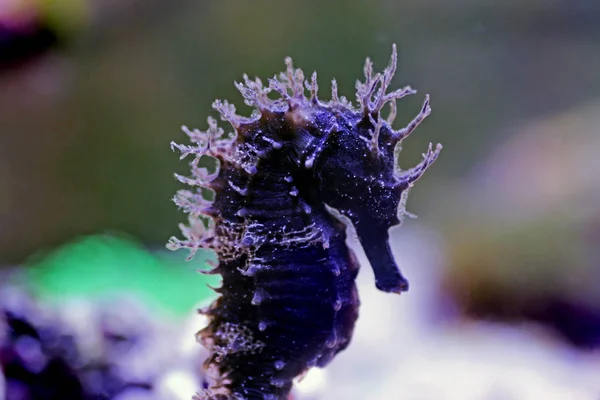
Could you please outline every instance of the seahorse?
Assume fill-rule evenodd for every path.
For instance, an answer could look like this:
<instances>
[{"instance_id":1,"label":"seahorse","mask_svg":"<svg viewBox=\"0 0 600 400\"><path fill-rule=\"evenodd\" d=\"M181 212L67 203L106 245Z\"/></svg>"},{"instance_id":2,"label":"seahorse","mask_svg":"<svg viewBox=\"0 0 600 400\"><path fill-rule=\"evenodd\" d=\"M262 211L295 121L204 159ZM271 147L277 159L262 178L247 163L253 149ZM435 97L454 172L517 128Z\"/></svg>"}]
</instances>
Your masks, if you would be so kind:
<instances>
[{"instance_id":1,"label":"seahorse","mask_svg":"<svg viewBox=\"0 0 600 400\"><path fill-rule=\"evenodd\" d=\"M189 224L180 226L184 239L171 238L167 247L173 250L184 248L190 250L190 258L200 248L213 250L219 259L207 273L222 275L222 286L215 289L221 296L202 312L208 316L209 324L196 337L211 352L204 365L209 381L195 399L286 399L293 385L293 379L314 366L324 367L349 344L358 314L359 302L355 280L360 265L346 242L347 227L352 224L374 272L376 287L385 292L400 293L408 290L408 282L399 269L390 250L388 230L409 215L405 206L409 190L437 158L442 147L430 145L421 162L413 168L402 171L398 162L401 144L431 112L427 95L417 116L400 130L392 128L398 99L417 92L409 86L388 92L398 62L395 44L389 64L381 73L374 73L372 62L367 58L364 68L365 79L356 83L356 106L338 93L337 84L333 79L331 101L319 100L316 71L309 79L286 58L287 69L264 84L259 78L252 80L245 74L242 82L235 83L245 102L254 109L250 117L237 116L235 106L226 101L216 100L212 106L235 130L228 134L209 116L207 131L183 129L192 141L192 145L170 144L184 158L190 156L191 177L175 175L180 182L191 186L191 190L179 190L173 201L189 215ZM389 111L384 119L382 111L387 104Z\"/></svg>"}]
</instances>

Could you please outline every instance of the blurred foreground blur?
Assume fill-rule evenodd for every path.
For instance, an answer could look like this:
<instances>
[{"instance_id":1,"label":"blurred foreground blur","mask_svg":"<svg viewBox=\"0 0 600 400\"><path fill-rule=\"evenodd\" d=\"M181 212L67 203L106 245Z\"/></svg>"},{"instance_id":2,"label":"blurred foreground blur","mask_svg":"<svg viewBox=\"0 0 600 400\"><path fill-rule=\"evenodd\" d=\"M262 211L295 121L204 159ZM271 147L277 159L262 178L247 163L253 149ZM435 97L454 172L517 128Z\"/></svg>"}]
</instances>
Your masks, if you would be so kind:
<instances>
[{"instance_id":1,"label":"blurred foreground blur","mask_svg":"<svg viewBox=\"0 0 600 400\"><path fill-rule=\"evenodd\" d=\"M3 312L0 327L0 360L7 400L26 399L187 399L202 387L202 362L207 353L194 339L194 333L207 321L193 312L194 305L205 306L215 295L204 285L210 282L171 255L151 254L124 238L100 237L88 238L66 246L39 261L34 274L25 276L18 270L7 276L0 293L0 307ZM362 268L358 283L362 302L361 313L351 346L325 370L313 369L298 383L294 391L294 399L524 399L596 399L600 389L600 352L576 347L548 325L521 318L520 322L478 321L461 312L461 304L444 287L442 270L449 250L443 236L429 228L413 226L410 232L394 231L394 253L399 256L401 268L410 273L413 286L408 296L392 296L375 290L369 268ZM366 265L364 254L356 247L362 266ZM105 271L100 277L89 271Z\"/></svg>"}]
</instances>

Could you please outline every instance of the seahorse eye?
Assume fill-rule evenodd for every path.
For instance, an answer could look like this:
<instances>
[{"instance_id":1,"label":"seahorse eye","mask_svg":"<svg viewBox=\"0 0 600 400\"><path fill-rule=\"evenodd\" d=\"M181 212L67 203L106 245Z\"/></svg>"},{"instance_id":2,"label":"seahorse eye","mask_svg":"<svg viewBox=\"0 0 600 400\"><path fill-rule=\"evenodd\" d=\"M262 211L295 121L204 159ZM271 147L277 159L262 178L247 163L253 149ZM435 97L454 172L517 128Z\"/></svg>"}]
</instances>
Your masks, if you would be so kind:
<instances>
[{"instance_id":1,"label":"seahorse eye","mask_svg":"<svg viewBox=\"0 0 600 400\"><path fill-rule=\"evenodd\" d=\"M393 195L389 193L387 193L382 195L377 204L379 210L383 212L387 212L391 211L395 209L397 205L397 201Z\"/></svg>"}]
</instances>

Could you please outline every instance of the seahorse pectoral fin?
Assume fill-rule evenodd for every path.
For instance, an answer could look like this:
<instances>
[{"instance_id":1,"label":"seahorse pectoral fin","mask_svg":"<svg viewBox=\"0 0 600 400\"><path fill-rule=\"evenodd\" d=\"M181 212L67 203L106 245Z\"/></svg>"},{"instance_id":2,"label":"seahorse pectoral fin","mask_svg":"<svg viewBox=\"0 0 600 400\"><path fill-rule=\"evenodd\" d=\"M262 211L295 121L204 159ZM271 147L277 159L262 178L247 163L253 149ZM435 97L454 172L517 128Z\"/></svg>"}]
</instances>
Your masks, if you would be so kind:
<instances>
[{"instance_id":1,"label":"seahorse pectoral fin","mask_svg":"<svg viewBox=\"0 0 600 400\"><path fill-rule=\"evenodd\" d=\"M400 271L393 257L389 244L389 236L386 228L377 233L363 225L363 227L359 226L356 227L359 240L371 265L375 275L376 287L380 290L386 292L399 293L407 291L409 287L409 283Z\"/></svg>"}]
</instances>

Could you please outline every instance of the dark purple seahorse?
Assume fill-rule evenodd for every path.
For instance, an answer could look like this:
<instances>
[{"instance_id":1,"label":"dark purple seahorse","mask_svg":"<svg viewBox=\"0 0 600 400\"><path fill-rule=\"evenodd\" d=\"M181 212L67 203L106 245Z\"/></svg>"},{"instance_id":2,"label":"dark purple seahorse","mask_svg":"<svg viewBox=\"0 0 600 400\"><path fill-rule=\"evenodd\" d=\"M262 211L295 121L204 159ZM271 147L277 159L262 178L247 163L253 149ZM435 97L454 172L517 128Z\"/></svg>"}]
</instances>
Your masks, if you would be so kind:
<instances>
[{"instance_id":1,"label":"dark purple seahorse","mask_svg":"<svg viewBox=\"0 0 600 400\"><path fill-rule=\"evenodd\" d=\"M210 322L198 335L199 341L212 352L205 364L210 381L199 399L285 399L290 391L293 379L313 366L324 367L339 352L348 346L358 314L359 301L355 285L359 264L346 243L346 222L353 225L373 269L377 288L386 292L399 293L408 289L408 283L397 267L388 244L388 229L402 222L408 190L439 155L442 145L430 146L419 165L409 170L400 170L398 163L400 144L430 113L428 96L418 115L404 128L395 131L391 126L396 113L396 100L416 92L409 87L389 92L388 87L395 72L397 55L395 45L390 64L382 73L374 74L371 61L365 61L365 82L357 82L357 107L338 95L336 81L332 81L332 100L319 100L316 73L306 82L302 70L293 68L291 59L286 59L287 71L269 80L268 86L244 76L244 83L235 83L247 103L256 110L249 118L236 115L234 106L225 101L216 100L213 106L234 129L233 133L226 135L213 118L208 119L209 129L204 131L184 129L193 145L172 144L184 157L191 156L192 177L176 177L193 189L179 191L174 200L189 216L189 225L181 227L185 240L171 238L170 249L188 248L193 255L198 248L214 249L219 261L209 273L222 275L222 286L215 290L222 295L204 311ZM385 119L380 112L387 103L390 111Z\"/></svg>"}]
</instances>

